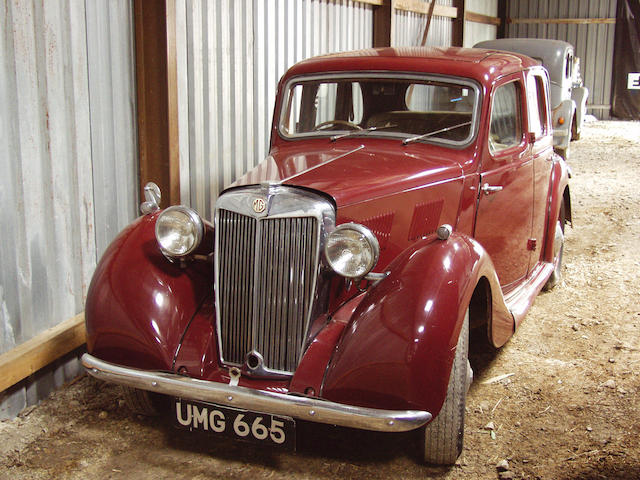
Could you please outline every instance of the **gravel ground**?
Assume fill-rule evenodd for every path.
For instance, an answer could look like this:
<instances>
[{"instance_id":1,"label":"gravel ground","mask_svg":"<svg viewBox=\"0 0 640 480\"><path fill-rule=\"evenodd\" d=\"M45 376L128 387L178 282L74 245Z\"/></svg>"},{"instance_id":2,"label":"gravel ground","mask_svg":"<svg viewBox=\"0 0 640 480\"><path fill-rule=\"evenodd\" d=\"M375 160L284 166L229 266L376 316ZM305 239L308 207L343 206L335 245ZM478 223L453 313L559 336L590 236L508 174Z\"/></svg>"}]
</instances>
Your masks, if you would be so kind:
<instances>
[{"instance_id":1,"label":"gravel ground","mask_svg":"<svg viewBox=\"0 0 640 480\"><path fill-rule=\"evenodd\" d=\"M640 381L637 372L640 367L640 274L640 122L596 122L586 125L581 140L572 144L572 194L574 227L566 232L564 282L551 292L541 294L514 338L497 353L476 352L472 357L476 376L468 397L465 449L457 465L449 468L424 467L417 462L415 434L382 434L301 423L297 454L261 448L227 439L198 436L174 429L168 421L138 417L127 410L118 388L84 377L57 392L36 408L27 409L16 420L0 422L0 479L150 479L259 478L288 479L411 478L466 479L519 478L546 479L640 479Z\"/></svg>"}]
</instances>

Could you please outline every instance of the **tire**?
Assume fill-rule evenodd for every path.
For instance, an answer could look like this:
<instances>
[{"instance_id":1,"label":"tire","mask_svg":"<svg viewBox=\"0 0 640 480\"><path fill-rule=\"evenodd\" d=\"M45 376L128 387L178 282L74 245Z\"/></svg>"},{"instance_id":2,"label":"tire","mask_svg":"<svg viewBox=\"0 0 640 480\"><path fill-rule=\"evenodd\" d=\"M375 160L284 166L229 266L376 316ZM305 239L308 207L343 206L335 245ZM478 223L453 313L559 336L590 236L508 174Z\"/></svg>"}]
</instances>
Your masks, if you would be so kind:
<instances>
[{"instance_id":1,"label":"tire","mask_svg":"<svg viewBox=\"0 0 640 480\"><path fill-rule=\"evenodd\" d=\"M471 369L468 361L469 329L469 309L467 309L463 325L459 337L448 386L447 393L443 406L437 417L423 428L423 454L425 463L443 465L450 465L455 463L462 450L463 444L466 395L472 379Z\"/></svg>"},{"instance_id":2,"label":"tire","mask_svg":"<svg viewBox=\"0 0 640 480\"><path fill-rule=\"evenodd\" d=\"M133 388L125 386L121 386L125 403L130 410L134 413L146 416L158 416L159 414L158 410L154 401L153 394L147 391Z\"/></svg>"},{"instance_id":3,"label":"tire","mask_svg":"<svg viewBox=\"0 0 640 480\"><path fill-rule=\"evenodd\" d=\"M544 286L544 290L548 291L552 289L562 281L562 263L564 243L565 206L563 201L561 206L556 228L554 239L554 258L553 262L554 266L554 270Z\"/></svg>"}]
</instances>

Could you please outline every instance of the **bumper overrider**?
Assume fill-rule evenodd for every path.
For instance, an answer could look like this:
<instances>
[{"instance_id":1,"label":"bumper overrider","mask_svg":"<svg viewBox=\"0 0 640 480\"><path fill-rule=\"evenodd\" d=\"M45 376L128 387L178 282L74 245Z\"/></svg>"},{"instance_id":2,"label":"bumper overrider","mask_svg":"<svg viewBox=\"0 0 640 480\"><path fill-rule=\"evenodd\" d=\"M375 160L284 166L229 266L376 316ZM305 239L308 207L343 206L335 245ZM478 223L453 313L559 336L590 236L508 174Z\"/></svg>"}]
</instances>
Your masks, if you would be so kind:
<instances>
[{"instance_id":1,"label":"bumper overrider","mask_svg":"<svg viewBox=\"0 0 640 480\"><path fill-rule=\"evenodd\" d=\"M429 422L433 416L428 412L417 410L388 410L353 406L312 398L259 390L196 379L172 373L140 370L103 361L89 354L83 354L82 363L89 374L101 380L143 390L171 396L249 410L267 414L288 416L307 421L375 431L396 432L413 430Z\"/></svg>"}]
</instances>

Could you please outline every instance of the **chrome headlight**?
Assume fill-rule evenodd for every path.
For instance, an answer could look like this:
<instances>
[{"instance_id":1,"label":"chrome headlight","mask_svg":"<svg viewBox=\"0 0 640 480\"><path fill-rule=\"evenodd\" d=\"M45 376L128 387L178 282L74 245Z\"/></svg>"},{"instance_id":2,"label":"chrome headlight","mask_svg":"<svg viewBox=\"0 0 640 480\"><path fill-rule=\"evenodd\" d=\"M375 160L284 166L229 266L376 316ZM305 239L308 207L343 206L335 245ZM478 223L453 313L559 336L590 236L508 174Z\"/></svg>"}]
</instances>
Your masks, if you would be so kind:
<instances>
[{"instance_id":1,"label":"chrome headlight","mask_svg":"<svg viewBox=\"0 0 640 480\"><path fill-rule=\"evenodd\" d=\"M155 229L156 238L161 249L165 254L174 257L179 257L187 255L194 251L198 246L202 240L204 229L203 222L197 213L193 210L184 206L172 206L163 211L158 217L156 222Z\"/></svg>"},{"instance_id":2,"label":"chrome headlight","mask_svg":"<svg viewBox=\"0 0 640 480\"><path fill-rule=\"evenodd\" d=\"M344 277L353 278L362 278L372 270L376 264L379 256L379 245L376 237L368 228L362 225L352 223L348 223L339 226L328 236L325 245L325 257L333 270Z\"/></svg>"}]
</instances>

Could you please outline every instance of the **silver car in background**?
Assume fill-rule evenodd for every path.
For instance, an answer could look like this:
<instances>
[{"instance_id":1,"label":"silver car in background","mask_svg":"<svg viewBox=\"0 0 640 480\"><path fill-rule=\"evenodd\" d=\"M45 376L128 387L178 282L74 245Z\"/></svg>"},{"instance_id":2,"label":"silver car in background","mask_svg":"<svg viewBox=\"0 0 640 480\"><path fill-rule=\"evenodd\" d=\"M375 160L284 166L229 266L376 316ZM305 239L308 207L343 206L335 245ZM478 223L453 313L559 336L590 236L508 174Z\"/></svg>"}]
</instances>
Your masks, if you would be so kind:
<instances>
[{"instance_id":1,"label":"silver car in background","mask_svg":"<svg viewBox=\"0 0 640 480\"><path fill-rule=\"evenodd\" d=\"M554 150L566 160L569 155L570 141L579 139L584 118L586 114L586 103L588 95L588 89L583 84L579 69L579 58L574 57L574 48L570 43L558 40L530 38L506 38L477 43L473 48L507 51L524 54L537 60L547 69L550 79L550 93L553 121Z\"/></svg>"}]
</instances>

